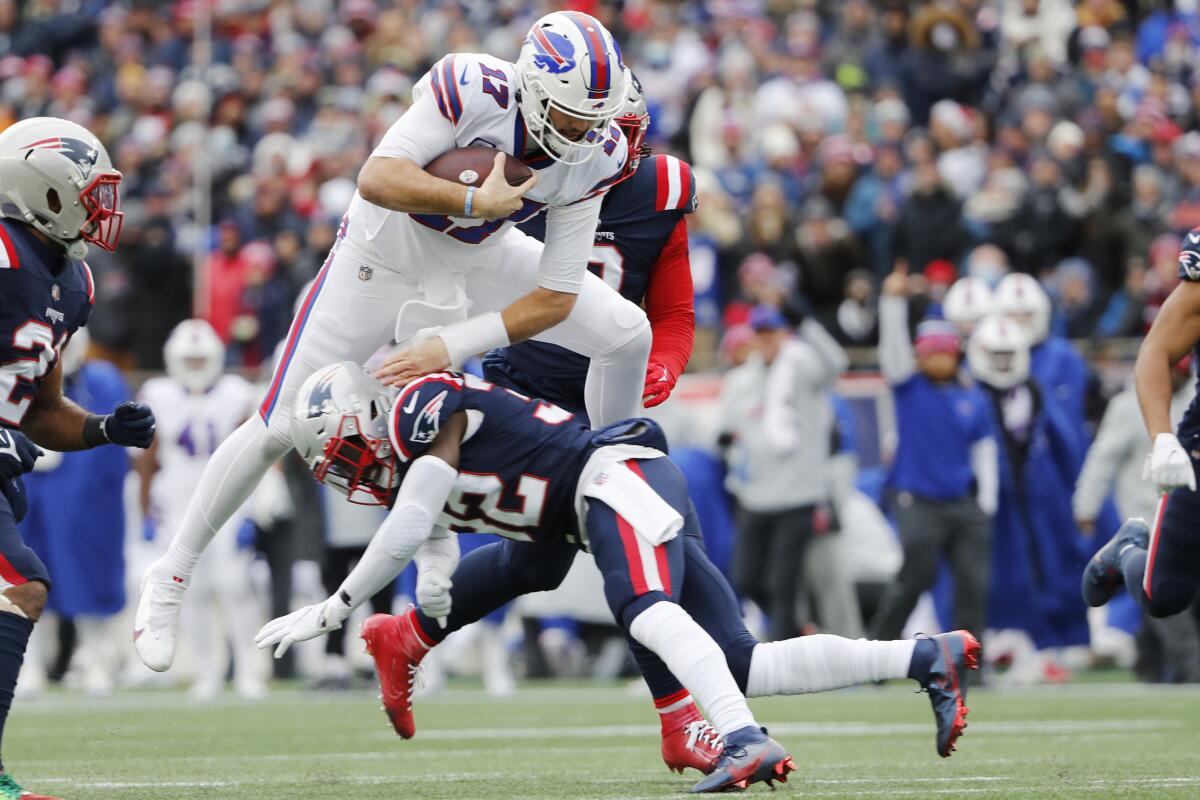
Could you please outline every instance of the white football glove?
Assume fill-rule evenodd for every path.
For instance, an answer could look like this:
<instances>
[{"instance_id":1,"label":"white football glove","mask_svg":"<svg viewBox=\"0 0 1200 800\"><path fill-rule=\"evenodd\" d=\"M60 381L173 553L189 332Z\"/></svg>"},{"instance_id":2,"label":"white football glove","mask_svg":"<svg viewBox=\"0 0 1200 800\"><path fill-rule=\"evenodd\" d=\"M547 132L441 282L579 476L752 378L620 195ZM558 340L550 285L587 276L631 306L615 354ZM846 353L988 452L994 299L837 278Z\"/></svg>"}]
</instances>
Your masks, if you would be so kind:
<instances>
[{"instance_id":1,"label":"white football glove","mask_svg":"<svg viewBox=\"0 0 1200 800\"><path fill-rule=\"evenodd\" d=\"M451 611L452 602L450 592L452 585L451 577L436 570L424 569L419 571L416 587L416 597L418 605L426 615L437 620L440 627L445 628L447 623L446 619Z\"/></svg>"},{"instance_id":2,"label":"white football glove","mask_svg":"<svg viewBox=\"0 0 1200 800\"><path fill-rule=\"evenodd\" d=\"M1160 492L1167 492L1173 489L1186 486L1192 491L1196 491L1196 480L1195 471L1191 459L1174 434L1164 433L1156 435L1152 450L1145 458L1142 478L1152 480Z\"/></svg>"},{"instance_id":3,"label":"white football glove","mask_svg":"<svg viewBox=\"0 0 1200 800\"><path fill-rule=\"evenodd\" d=\"M304 607L287 615L272 620L264 625L255 637L255 645L261 649L277 645L274 654L275 658L281 658L294 643L311 639L340 628L353 609L335 593L324 602Z\"/></svg>"}]
</instances>

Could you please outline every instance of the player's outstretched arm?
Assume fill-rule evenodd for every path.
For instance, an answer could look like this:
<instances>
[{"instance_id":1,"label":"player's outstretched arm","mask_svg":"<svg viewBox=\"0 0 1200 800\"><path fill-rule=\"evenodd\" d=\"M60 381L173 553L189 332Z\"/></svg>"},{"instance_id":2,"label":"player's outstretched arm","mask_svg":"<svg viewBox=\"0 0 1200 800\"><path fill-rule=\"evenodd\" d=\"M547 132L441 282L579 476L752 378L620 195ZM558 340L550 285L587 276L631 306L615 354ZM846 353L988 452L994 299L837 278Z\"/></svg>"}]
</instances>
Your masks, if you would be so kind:
<instances>
[{"instance_id":1,"label":"player's outstretched arm","mask_svg":"<svg viewBox=\"0 0 1200 800\"><path fill-rule=\"evenodd\" d=\"M881 372L890 384L901 384L916 372L916 361L908 330L907 291L907 269L898 268L884 280L879 307L879 318L880 340L878 350Z\"/></svg>"},{"instance_id":2,"label":"player's outstretched arm","mask_svg":"<svg viewBox=\"0 0 1200 800\"><path fill-rule=\"evenodd\" d=\"M149 406L142 403L126 402L117 407L110 415L93 415L64 396L62 392L62 370L60 361L49 374L22 421L22 431L34 442L44 447L61 452L82 450L110 443L119 445L146 448L153 442L155 427L154 415Z\"/></svg>"},{"instance_id":3,"label":"player's outstretched arm","mask_svg":"<svg viewBox=\"0 0 1200 800\"><path fill-rule=\"evenodd\" d=\"M437 518L450 495L457 472L459 449L466 430L466 414L458 411L444 425L428 452L415 460L408 468L391 511L375 534L362 558L337 591L324 602L309 606L268 622L257 634L255 641L259 648L275 647L275 658L281 657L294 643L307 640L339 628L354 609L375 594L403 571L420 547L433 533Z\"/></svg>"},{"instance_id":4,"label":"player's outstretched arm","mask_svg":"<svg viewBox=\"0 0 1200 800\"><path fill-rule=\"evenodd\" d=\"M1154 442L1153 448L1145 463L1144 477L1151 479L1160 491L1167 491L1180 486L1196 487L1195 471L1190 458L1173 433L1169 415L1172 395L1170 376L1171 367L1185 356L1200 340L1200 284L1189 280L1179 284L1167 298L1139 350L1135 366L1135 384L1144 422Z\"/></svg>"}]
</instances>

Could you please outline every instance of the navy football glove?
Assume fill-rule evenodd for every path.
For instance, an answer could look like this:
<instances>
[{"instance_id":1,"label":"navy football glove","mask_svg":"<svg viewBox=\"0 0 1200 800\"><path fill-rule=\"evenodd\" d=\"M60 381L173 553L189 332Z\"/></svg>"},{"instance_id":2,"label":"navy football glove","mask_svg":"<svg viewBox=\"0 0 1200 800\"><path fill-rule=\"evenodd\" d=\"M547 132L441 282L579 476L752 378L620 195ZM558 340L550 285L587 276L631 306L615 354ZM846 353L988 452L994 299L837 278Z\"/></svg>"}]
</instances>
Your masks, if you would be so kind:
<instances>
[{"instance_id":1,"label":"navy football glove","mask_svg":"<svg viewBox=\"0 0 1200 800\"><path fill-rule=\"evenodd\" d=\"M0 478L9 479L18 477L32 469L37 458L42 455L43 451L30 441L22 432L0 427Z\"/></svg>"},{"instance_id":2,"label":"navy football glove","mask_svg":"<svg viewBox=\"0 0 1200 800\"><path fill-rule=\"evenodd\" d=\"M110 414L105 417L102 424L102 430L108 441L114 444L148 449L153 440L155 431L155 419L151 408L146 404L129 401L120 405Z\"/></svg>"}]
</instances>

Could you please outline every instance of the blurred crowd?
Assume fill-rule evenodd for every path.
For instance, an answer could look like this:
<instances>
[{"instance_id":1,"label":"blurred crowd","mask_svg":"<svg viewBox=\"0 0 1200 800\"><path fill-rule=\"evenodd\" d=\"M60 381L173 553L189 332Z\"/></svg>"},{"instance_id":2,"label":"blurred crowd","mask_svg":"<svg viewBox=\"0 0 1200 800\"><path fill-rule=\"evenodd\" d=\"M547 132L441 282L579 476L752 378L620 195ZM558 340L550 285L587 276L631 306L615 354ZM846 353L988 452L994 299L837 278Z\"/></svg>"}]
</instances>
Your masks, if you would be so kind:
<instances>
[{"instance_id":1,"label":"blurred crowd","mask_svg":"<svg viewBox=\"0 0 1200 800\"><path fill-rule=\"evenodd\" d=\"M702 200L691 227L699 325L714 333L742 319L739 303L804 299L844 344L875 344L879 282L897 263L937 284L967 273L991 280L1006 269L1034 274L1053 296L1060 331L1074 338L1138 335L1173 285L1175 244L1200 221L1200 22L1196 0L845 0L718 0L691 2L577 0L566 4L593 13L613 29L646 90L653 116L650 142L693 163ZM429 2L425 0L184 0L180 1L0 0L0 124L43 113L74 119L100 133L124 174L125 242L118 255L93 255L101 303L92 323L94 339L129 366L160 368L159 342L195 306L229 345L232 364L256 366L286 332L292 300L324 258L369 149L406 106L415 80L445 51L483 51L512 59L530 22L555 4L544 2ZM211 180L211 218L197 217L196 176ZM702 336L696 364L710 367L714 336Z\"/></svg>"},{"instance_id":2,"label":"blurred crowd","mask_svg":"<svg viewBox=\"0 0 1200 800\"><path fill-rule=\"evenodd\" d=\"M1077 570L1121 517L1146 513L1148 487L1133 475L1147 446L1129 389L1103 408L1117 384L1099 392L1094 372L1064 340L1139 336L1177 281L1179 240L1200 221L1200 0L842 0L579 1L565 4L594 14L614 31L646 92L653 119L648 141L693 163L701 203L689 221L698 328L694 366L726 368L719 400L697 413L686 390L659 411L690 482L714 560L758 610L754 625L769 639L812 630L887 637L954 624L1020 634L988 645L1020 662L1020 680L1044 680L1106 652L1130 664L1130 634L1143 637L1141 674L1152 681L1200 679L1200 638L1191 615L1170 627L1140 626L1137 609L1089 622L1078 598ZM193 314L212 324L229 367L265 367L287 330L295 297L322 264L369 149L406 107L414 82L446 51L481 51L513 59L530 22L558 3L401 0L0 1L0 126L40 113L67 117L99 133L122 173L126 226L118 253L92 252L98 298L89 328L94 348L124 367L161 370L168 333ZM370 521L342 521L298 463L290 463L243 530L228 534L241 571L270 600L255 612L276 614L336 583L365 541L337 542L339 530L369 535ZM130 582L169 523L127 496ZM858 395L838 383L857 346L877 347L884 379ZM308 674L345 684L349 657L338 642ZM529 672L585 670L577 647L570 658L531 650ZM561 627L537 622L526 641L580 642L578 619ZM84 650L107 638L84 621L78 633ZM247 695L261 692L262 663L239 684ZM221 660L207 667L209 693L226 673ZM124 606L124 590L97 614L109 619ZM1180 404L1189 396L1187 374L1179 373Z\"/></svg>"}]
</instances>

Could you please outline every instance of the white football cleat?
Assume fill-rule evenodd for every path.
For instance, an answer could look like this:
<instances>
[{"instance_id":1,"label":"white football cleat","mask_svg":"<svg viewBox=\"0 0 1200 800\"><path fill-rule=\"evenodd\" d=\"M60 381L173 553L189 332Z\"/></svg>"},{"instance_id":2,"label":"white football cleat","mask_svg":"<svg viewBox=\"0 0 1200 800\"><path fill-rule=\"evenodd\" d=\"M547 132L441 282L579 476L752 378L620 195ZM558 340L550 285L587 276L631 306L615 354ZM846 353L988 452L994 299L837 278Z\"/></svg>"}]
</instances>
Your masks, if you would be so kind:
<instances>
[{"instance_id":1,"label":"white football cleat","mask_svg":"<svg viewBox=\"0 0 1200 800\"><path fill-rule=\"evenodd\" d=\"M133 639L135 648L142 662L153 671L164 672L170 668L174 658L176 631L187 583L183 578L167 573L167 579L159 578L160 562L156 562L149 567L144 575L135 615Z\"/></svg>"}]
</instances>

